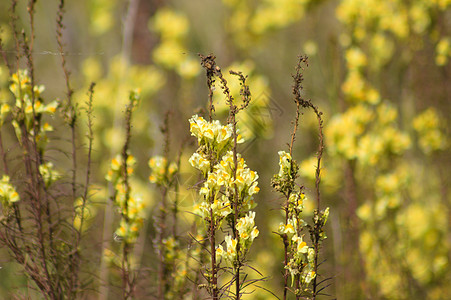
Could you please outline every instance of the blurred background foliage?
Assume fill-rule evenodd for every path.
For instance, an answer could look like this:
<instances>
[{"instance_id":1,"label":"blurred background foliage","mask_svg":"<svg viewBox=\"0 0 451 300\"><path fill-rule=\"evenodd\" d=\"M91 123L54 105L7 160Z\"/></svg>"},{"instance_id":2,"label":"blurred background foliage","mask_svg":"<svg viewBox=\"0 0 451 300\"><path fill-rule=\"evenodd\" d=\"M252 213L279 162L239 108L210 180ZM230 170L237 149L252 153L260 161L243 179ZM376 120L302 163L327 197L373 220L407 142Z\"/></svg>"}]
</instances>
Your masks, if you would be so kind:
<instances>
[{"instance_id":1,"label":"blurred background foliage","mask_svg":"<svg viewBox=\"0 0 451 300\"><path fill-rule=\"evenodd\" d=\"M192 114L205 112L208 93L197 53L214 53L223 69L241 71L247 76L253 99L249 110L239 115L239 126L248 143L239 150L260 177L256 222L261 232L251 253L252 262L269 280L262 285L280 295L282 283L282 241L275 233L283 215L277 211L281 201L270 188L270 177L277 172L278 150L287 148L294 111L291 74L294 70L297 54L309 55L309 66L305 71L304 93L324 112L326 152L322 167L322 202L331 210L322 256L325 260L321 267L322 276L333 278L327 293L338 299L447 299L451 293L451 193L450 113L451 108L451 0L214 0L169 1L153 0L82 0L68 2L66 6L64 40L75 93L74 98L83 108L90 83L96 82L94 101L95 130L94 159L98 185L94 188L87 243L92 249L92 261L99 261L106 241L111 240L118 221L113 216L104 178L112 158L122 148L124 128L122 118L129 91L136 88L141 89L141 101L134 117L131 148L137 160L135 183L148 210L144 230L139 238L135 259L146 267L155 266L152 241L155 236L152 214L157 211L158 193L148 181L149 171L147 162L150 157L163 151L163 136L160 131L166 111L170 110L170 159L175 160L183 141L189 139L188 119ZM57 0L38 1L36 5L36 39L34 53L38 83L46 86L45 95L48 100L64 97L65 85L55 36ZM293 157L302 162L300 173L307 192L307 215L313 208L315 150L318 142L315 116L307 112L303 115ZM190 211L196 193L190 187L197 183L196 173L187 161L195 146L187 143L182 153L179 195L181 210ZM27 294L26 282L15 264L8 261L6 251L1 250L0 298L7 299L16 288ZM8 57L14 57L14 41L10 26L9 1L0 1L1 36ZM7 68L0 65L0 101L10 101ZM225 122L226 110L223 95L219 92L214 99L217 117ZM27 28L26 1L19 1L19 27ZM187 238L192 215L182 214L181 234ZM272 294L257 289L248 299L273 299ZM232 93L239 99L239 83L227 77ZM143 278L140 286L144 297L151 278ZM86 267L86 272L97 273L98 263ZM108 299L114 299L116 287L111 286ZM95 299L99 293L87 291L88 299ZM79 131L82 137L85 130L81 121ZM90 288L99 290L95 281Z\"/></svg>"}]
</instances>

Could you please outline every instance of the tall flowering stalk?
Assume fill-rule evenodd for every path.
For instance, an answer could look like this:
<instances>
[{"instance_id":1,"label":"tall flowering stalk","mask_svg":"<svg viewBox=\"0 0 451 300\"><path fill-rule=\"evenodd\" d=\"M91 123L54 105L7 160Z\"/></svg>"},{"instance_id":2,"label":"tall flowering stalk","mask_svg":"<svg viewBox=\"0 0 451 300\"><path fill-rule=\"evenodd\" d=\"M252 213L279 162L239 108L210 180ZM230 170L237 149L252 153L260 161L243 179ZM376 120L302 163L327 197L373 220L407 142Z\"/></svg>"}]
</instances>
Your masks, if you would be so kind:
<instances>
[{"instance_id":1,"label":"tall flowering stalk","mask_svg":"<svg viewBox=\"0 0 451 300\"><path fill-rule=\"evenodd\" d=\"M79 139L76 132L79 109L71 102L69 76L65 77L68 93L65 101L47 101L45 95L45 87L38 84L34 64L34 52L35 30L34 18L36 1L29 1L27 7L30 28L19 31L17 27L19 20L16 13L17 1L11 1L11 27L15 44L15 63L10 63L0 39L0 50L5 64L9 71L9 88L13 102L0 104L0 153L2 164L0 187L0 243L7 248L15 262L19 265L29 280L27 284L39 290L45 299L74 299L80 296L86 281L79 276L84 260L82 249L82 223L89 218L84 212L89 199L92 141L92 110L87 109L88 124L87 165L83 183L77 181L77 155L76 150ZM61 169L61 164L56 164L49 153L57 149L66 152L54 144L49 147L50 137L49 132L62 132L65 128L53 128L53 119L61 120L58 111L67 112L72 111L71 117L63 116L72 133L69 140L72 150L66 154L72 162L70 171L72 175L69 184L71 192L67 190L66 172ZM61 36L63 12L63 2L58 9L57 32ZM14 129L15 137L4 139L1 131ZM92 103L93 85L89 92L89 103ZM63 53L63 45L59 44L60 52ZM26 70L19 68L26 64ZM63 70L67 72L63 62Z\"/></svg>"},{"instance_id":2,"label":"tall flowering stalk","mask_svg":"<svg viewBox=\"0 0 451 300\"><path fill-rule=\"evenodd\" d=\"M0 134L0 151L3 163L0 185L1 214L0 219L0 243L9 249L16 262L23 267L25 273L36 285L44 296L50 299L59 299L64 296L69 299L74 299L79 292L81 283L78 276L81 259L79 248L82 232L70 222L75 210L66 210L68 202L66 196L62 192L62 175L48 158L47 147L49 140L48 133L55 129L46 121L55 115L59 104L55 101L46 103L43 96L44 86L36 85L32 76L33 63L29 60L29 69L11 72L10 90L16 103L3 103L0 108L0 127L8 123L13 128L17 142L8 141L7 147L18 148L12 153L21 153L13 158L4 147L4 141ZM23 174L18 177L8 168L13 164L16 169L23 170ZM64 236L73 235L77 237L74 241L66 241ZM85 188L89 187L89 179Z\"/></svg>"},{"instance_id":3,"label":"tall flowering stalk","mask_svg":"<svg viewBox=\"0 0 451 300\"><path fill-rule=\"evenodd\" d=\"M186 267L185 269L186 262L178 264L183 256L183 252L181 251L179 238L177 233L178 213L178 182L177 177L182 151L180 151L176 162L170 162L168 158L170 150L169 135L169 111L166 115L161 131L164 135L164 146L163 150L164 156L157 155L152 157L148 163L151 170L149 178L150 182L156 184L160 194L160 201L158 209L159 214L155 216L155 226L156 236L154 240L154 247L158 255L157 284L157 295L158 299L177 299L181 298L184 292L185 279ZM170 203L168 194L173 189L176 198ZM169 218L172 213L172 227Z\"/></svg>"},{"instance_id":4,"label":"tall flowering stalk","mask_svg":"<svg viewBox=\"0 0 451 300\"><path fill-rule=\"evenodd\" d=\"M282 208L285 214L285 221L279 225L278 232L283 241L284 247L284 285L283 300L287 299L288 290L293 292L297 299L305 298L314 299L323 288L317 289L322 282L317 283L318 271L318 260L321 243L326 237L323 229L329 214L329 208L320 211L320 167L323 148L321 112L308 100L304 100L301 95L303 78L302 71L302 63L307 64L307 57L300 57L294 77L293 93L295 97L296 115L288 153L284 151L279 151L279 172L272 178L272 185L274 189L282 194L285 200ZM292 157L293 147L296 137L296 133L301 113L301 108L312 108L319 120L320 141L319 150L317 156L316 181L315 186L317 202L317 207L314 211L313 226L308 224L302 217L305 199L304 186L296 185L296 180L299 175L299 165ZM310 241L306 240L305 228L309 232ZM289 277L291 277L291 288L289 282ZM310 247L307 242L312 243Z\"/></svg>"},{"instance_id":5,"label":"tall flowering stalk","mask_svg":"<svg viewBox=\"0 0 451 300\"><path fill-rule=\"evenodd\" d=\"M203 219L210 243L209 253L211 258L211 267L207 268L206 277L208 283L206 287L208 292L215 300L224 294L237 299L241 297L242 282L240 272L245 261L245 257L254 239L258 236L259 232L255 225L255 212L249 211L256 206L252 196L260 191L257 184L258 174L247 167L245 161L237 151L237 144L244 142L236 127L235 116L240 110L246 107L250 99L244 76L241 76L243 87L247 92L242 93L247 97L240 108L236 107L227 87L227 83L223 77L220 68L215 64L214 57L210 55L202 58L202 64L207 72L207 81L210 92L209 113L210 121L196 115L189 120L191 134L197 138L199 147L189 160L190 164L201 172L204 180L199 192L200 199L194 207L194 213ZM214 75L220 79L221 85L230 107L230 116L227 125L222 125L218 120L212 120L213 107L212 102ZM233 278L222 290L218 286L219 271L226 271L232 274ZM222 242L216 242L217 231L225 231L225 224L230 228L231 234L227 232ZM236 287L234 294L230 289L234 282ZM225 242L226 248L222 247Z\"/></svg>"},{"instance_id":6,"label":"tall flowering stalk","mask_svg":"<svg viewBox=\"0 0 451 300\"><path fill-rule=\"evenodd\" d=\"M134 91L130 93L130 102L126 109L126 139L121 154L112 159L110 169L106 177L107 181L111 182L113 189L113 194L111 198L121 216L119 228L115 232L115 239L121 243L121 248L118 263L120 266L122 278L122 287L123 299L129 299L133 297L136 280L136 275L131 264L131 255L134 245L144 221L143 214L144 205L141 196L132 194L132 188L129 181L134 172L133 168L136 162L135 158L129 154L129 146L131 135L131 125L132 113L137 104L140 95ZM106 250L107 256L113 256L111 251Z\"/></svg>"}]
</instances>

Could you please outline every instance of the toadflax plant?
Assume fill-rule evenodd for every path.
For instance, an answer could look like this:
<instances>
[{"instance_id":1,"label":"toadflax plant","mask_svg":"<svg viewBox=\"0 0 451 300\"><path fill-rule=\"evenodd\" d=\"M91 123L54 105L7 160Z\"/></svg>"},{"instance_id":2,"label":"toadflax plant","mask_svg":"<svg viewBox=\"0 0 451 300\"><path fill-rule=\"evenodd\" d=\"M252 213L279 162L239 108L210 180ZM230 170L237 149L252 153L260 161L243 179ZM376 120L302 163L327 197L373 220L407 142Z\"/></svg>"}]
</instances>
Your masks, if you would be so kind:
<instances>
[{"instance_id":1,"label":"toadflax plant","mask_svg":"<svg viewBox=\"0 0 451 300\"><path fill-rule=\"evenodd\" d=\"M272 178L272 185L275 190L283 195L284 201L282 208L285 214L285 221L280 224L278 232L283 241L284 247L284 285L283 300L287 299L288 290L293 292L297 299L314 299L324 288L318 289L319 285L325 281L317 283L318 271L318 259L321 243L326 237L323 229L329 214L329 208L320 211L320 193L319 189L320 179L320 166L323 148L321 112L311 102L303 99L301 95L303 76L301 72L303 63L307 63L307 57L300 57L294 77L293 93L295 97L296 115L288 153L284 151L279 151L279 172ZM316 185L317 207L314 211L313 226L309 225L302 217L305 199L304 186L296 185L296 180L299 175L299 165L292 157L293 147L301 113L301 107L312 109L318 118L320 135L319 150L317 154ZM309 246L305 236L305 229L309 231L311 246ZM287 281L291 276L291 287Z\"/></svg>"},{"instance_id":2,"label":"toadflax plant","mask_svg":"<svg viewBox=\"0 0 451 300\"><path fill-rule=\"evenodd\" d=\"M244 142L236 127L235 117L238 112L246 107L250 100L250 94L245 82L245 77L239 74L242 85L243 105L238 108L228 90L227 83L223 77L220 69L215 63L214 56L202 56L202 64L207 72L207 82L210 90L209 115L209 121L195 114L189 121L191 134L197 138L199 147L189 160L190 164L201 172L203 179L203 183L199 190L199 200L195 205L193 212L202 218L209 242L210 267L205 270L207 284L203 285L213 299L218 299L223 295L240 300L244 278L240 274L245 262L246 255L259 232L255 225L255 212L250 210L255 207L253 197L259 190L257 181L258 177L257 173L249 169L245 161L237 151L237 144ZM223 125L217 120L212 120L213 107L212 102L214 76L218 77L230 108L230 112L227 126ZM219 288L218 278L223 272L231 273L232 279ZM217 241L216 236L223 231L227 232L222 241ZM235 292L231 291L234 284Z\"/></svg>"},{"instance_id":3,"label":"toadflax plant","mask_svg":"<svg viewBox=\"0 0 451 300\"><path fill-rule=\"evenodd\" d=\"M7 69L1 71L9 71L9 93L2 93L2 103L0 107L0 155L2 163L0 174L0 247L8 250L11 259L16 263L27 278L27 290L39 292L42 299L75 299L81 297L88 281L81 273L86 270L83 240L84 235L83 222L88 220L87 210L90 203L91 172L92 134L92 104L94 84L89 89L86 113L88 119L86 153L76 150L80 143L80 138L76 133L79 123L80 110L72 101L69 77L65 64L64 55L62 55L62 68L65 73L66 93L64 100L49 101L44 86L39 84L40 73L36 72L34 62L35 25L34 21L36 1L29 1L27 5L29 28L20 31L18 27L17 1L11 1L11 25L15 56L12 60L4 50L0 38L0 52ZM63 26L62 21L64 1L60 1L57 13L57 35L59 50L63 53L63 44L59 42ZM60 139L61 144L56 144L58 134L65 134L70 131L70 139ZM55 159L57 151L66 154L69 161ZM85 168L80 168L77 163L80 158L86 160ZM20 291L14 297L21 298ZM81 169L85 171L81 177Z\"/></svg>"},{"instance_id":4,"label":"toadflax plant","mask_svg":"<svg viewBox=\"0 0 451 300\"><path fill-rule=\"evenodd\" d=\"M163 151L163 155L156 155L150 158L148 164L150 168L151 172L149 179L151 183L155 184L160 194L160 199L158 207L158 213L154 217L154 224L156 235L153 241L155 250L158 258L157 275L157 299L179 299L184 298L189 291L187 287L187 277L189 266L188 251L184 251L182 241L178 232L179 217L179 201L178 197L180 161L183 150L184 142L182 142L176 161L169 160L170 152L170 125L169 118L171 114L168 110L165 116L164 123L161 127L161 131L164 136ZM170 197L170 193L173 193L173 197Z\"/></svg>"},{"instance_id":5,"label":"toadflax plant","mask_svg":"<svg viewBox=\"0 0 451 300\"><path fill-rule=\"evenodd\" d=\"M126 131L126 139L121 154L113 158L106 178L111 184L113 192L111 199L121 216L119 228L115 231L115 238L120 244L120 254L116 255L110 250L105 251L106 257L114 257L117 264L121 271L122 285L122 293L123 299L130 299L134 296L137 276L135 269L131 262L131 257L133 248L140 231L143 225L144 219L143 214L144 204L142 199L139 195L135 195L130 184L130 178L134 172L134 167L136 160L129 152L129 147L131 135L132 112L135 109L139 99L139 93L135 91L131 91L129 99L130 101L126 108L126 117L125 121Z\"/></svg>"}]
</instances>

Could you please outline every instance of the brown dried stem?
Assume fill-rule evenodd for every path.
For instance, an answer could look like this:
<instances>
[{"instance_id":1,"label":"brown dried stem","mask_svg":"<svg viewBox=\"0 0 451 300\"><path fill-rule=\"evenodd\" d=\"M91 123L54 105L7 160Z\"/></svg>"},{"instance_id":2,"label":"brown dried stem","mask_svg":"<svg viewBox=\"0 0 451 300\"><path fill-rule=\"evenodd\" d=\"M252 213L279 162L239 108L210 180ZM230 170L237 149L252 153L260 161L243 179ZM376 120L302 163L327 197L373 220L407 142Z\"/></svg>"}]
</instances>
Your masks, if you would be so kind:
<instances>
[{"instance_id":1,"label":"brown dried stem","mask_svg":"<svg viewBox=\"0 0 451 300\"><path fill-rule=\"evenodd\" d=\"M313 239L315 255L314 260L314 271L316 275L313 281L313 299L316 299L318 286L317 282L318 274L318 262L320 246L320 234L322 230L321 218L319 217L320 205L320 193L321 171L321 164L324 148L323 123L321 110L319 111L318 107L312 104L311 100L305 100L301 94L303 88L302 85L303 78L302 71L304 70L303 65L308 65L306 56L300 56L296 69L296 73L293 77L294 81L293 92L297 106L299 106L312 109L316 116L318 121L319 141L317 156L317 162L315 174L316 209L314 214L319 216L318 218L314 218L315 222L312 235Z\"/></svg>"},{"instance_id":2,"label":"brown dried stem","mask_svg":"<svg viewBox=\"0 0 451 300\"><path fill-rule=\"evenodd\" d=\"M208 290L213 299L215 300L219 299L218 276L218 267L216 261L216 239L215 241L216 228L213 210L210 207L209 232L210 250L211 264L211 268L210 273L208 279ZM215 60L215 56L211 54L206 56L199 54L201 61L201 65L206 71L207 84L209 91L209 104L208 108L209 118L209 122L213 121L212 120L212 116L214 112L213 97L213 85L215 81L216 70L217 68ZM209 200L211 204L214 202L214 198L212 195ZM210 171L213 172L213 165L211 162L210 167ZM214 156L210 155L212 157Z\"/></svg>"},{"instance_id":3,"label":"brown dried stem","mask_svg":"<svg viewBox=\"0 0 451 300\"><path fill-rule=\"evenodd\" d=\"M131 95L129 104L126 106L125 119L126 136L124 145L121 152L122 160L122 176L123 182L125 189L125 193L124 208L121 212L123 218L128 222L128 202L130 198L131 187L129 182L127 161L129 156L128 151L130 145L131 135L131 128L132 118L135 102L135 100ZM131 274L131 266L129 256L133 246L124 239L122 250L122 263L121 267L123 288L123 299L129 299L133 296L135 285L135 280L133 274Z\"/></svg>"}]
</instances>

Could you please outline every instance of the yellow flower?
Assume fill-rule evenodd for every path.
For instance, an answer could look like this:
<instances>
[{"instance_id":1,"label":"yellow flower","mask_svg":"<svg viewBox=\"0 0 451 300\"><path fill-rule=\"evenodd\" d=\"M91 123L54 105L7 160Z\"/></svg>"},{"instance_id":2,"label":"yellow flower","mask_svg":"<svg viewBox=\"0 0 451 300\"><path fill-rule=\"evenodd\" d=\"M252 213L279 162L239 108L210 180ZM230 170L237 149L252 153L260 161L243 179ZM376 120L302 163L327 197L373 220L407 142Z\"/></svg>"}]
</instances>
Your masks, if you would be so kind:
<instances>
[{"instance_id":1,"label":"yellow flower","mask_svg":"<svg viewBox=\"0 0 451 300\"><path fill-rule=\"evenodd\" d=\"M222 245L218 245L218 247L216 249L216 258L217 260L221 259L224 255L225 253L223 248Z\"/></svg>"},{"instance_id":2,"label":"yellow flower","mask_svg":"<svg viewBox=\"0 0 451 300\"><path fill-rule=\"evenodd\" d=\"M302 237L300 241L298 241L297 248L297 252L299 253L303 253L303 254L307 253L307 252L309 248L310 247L308 247L306 242L302 241Z\"/></svg>"},{"instance_id":3,"label":"yellow flower","mask_svg":"<svg viewBox=\"0 0 451 300\"><path fill-rule=\"evenodd\" d=\"M42 110L45 112L51 113L51 114L55 113L56 110L58 106L58 102L56 101L51 102L50 104L46 105L44 109Z\"/></svg>"},{"instance_id":4,"label":"yellow flower","mask_svg":"<svg viewBox=\"0 0 451 300\"><path fill-rule=\"evenodd\" d=\"M39 171L43 179L45 184L47 187L50 186L50 185L61 177L61 174L55 170L53 170L53 165L50 161L39 166Z\"/></svg>"},{"instance_id":5,"label":"yellow flower","mask_svg":"<svg viewBox=\"0 0 451 300\"><path fill-rule=\"evenodd\" d=\"M316 277L316 273L313 271L309 271L311 272L307 272L303 279L306 284L308 284Z\"/></svg>"},{"instance_id":6,"label":"yellow flower","mask_svg":"<svg viewBox=\"0 0 451 300\"><path fill-rule=\"evenodd\" d=\"M349 69L359 69L367 65L367 58L366 56L360 48L354 47L347 50L345 56L347 63Z\"/></svg>"},{"instance_id":7,"label":"yellow flower","mask_svg":"<svg viewBox=\"0 0 451 300\"><path fill-rule=\"evenodd\" d=\"M227 246L227 257L231 260L235 258L236 254L237 240L232 238L229 234L225 237L225 241Z\"/></svg>"},{"instance_id":8,"label":"yellow flower","mask_svg":"<svg viewBox=\"0 0 451 300\"><path fill-rule=\"evenodd\" d=\"M151 29L156 31L161 34L163 39L179 39L185 36L188 30L189 26L188 20L182 13L176 12L167 8L162 8L164 9L159 9L151 21L149 25Z\"/></svg>"}]
</instances>

